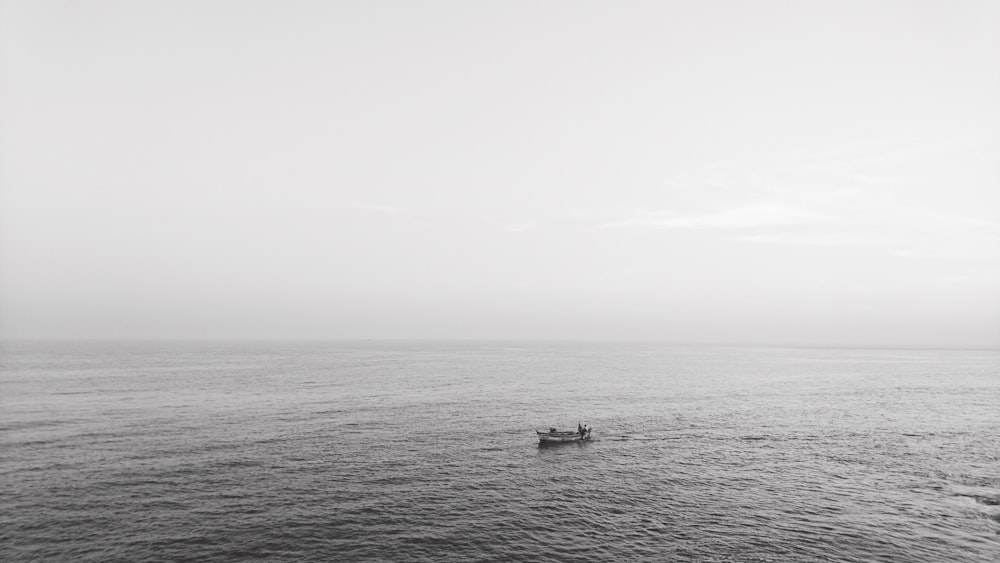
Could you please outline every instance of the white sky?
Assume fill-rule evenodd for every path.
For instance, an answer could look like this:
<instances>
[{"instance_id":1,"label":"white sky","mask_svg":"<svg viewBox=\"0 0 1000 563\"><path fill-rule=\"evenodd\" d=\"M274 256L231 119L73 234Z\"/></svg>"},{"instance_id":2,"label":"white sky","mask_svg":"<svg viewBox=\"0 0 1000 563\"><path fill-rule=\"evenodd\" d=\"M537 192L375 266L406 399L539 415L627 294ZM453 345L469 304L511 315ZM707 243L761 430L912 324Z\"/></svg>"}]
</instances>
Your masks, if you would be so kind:
<instances>
[{"instance_id":1,"label":"white sky","mask_svg":"<svg viewBox=\"0 0 1000 563\"><path fill-rule=\"evenodd\" d=\"M953 1L558 2L46 1L0 2L0 337L11 338L593 338L790 344L1000 346L1000 1Z\"/></svg>"}]
</instances>

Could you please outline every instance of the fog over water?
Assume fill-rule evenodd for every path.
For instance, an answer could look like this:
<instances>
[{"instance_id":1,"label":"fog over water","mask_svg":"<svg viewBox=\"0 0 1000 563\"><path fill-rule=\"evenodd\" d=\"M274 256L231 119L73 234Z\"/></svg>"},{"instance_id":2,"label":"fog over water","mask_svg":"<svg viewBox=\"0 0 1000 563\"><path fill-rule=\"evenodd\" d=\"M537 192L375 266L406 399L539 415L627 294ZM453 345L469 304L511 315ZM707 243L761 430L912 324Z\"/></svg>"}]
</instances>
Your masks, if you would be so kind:
<instances>
[{"instance_id":1,"label":"fog over water","mask_svg":"<svg viewBox=\"0 0 1000 563\"><path fill-rule=\"evenodd\" d=\"M454 338L654 340L684 342L995 347L1000 341L1000 10L997 2L390 2L81 2L4 0L0 5L0 327L1 338L277 339Z\"/></svg>"}]
</instances>

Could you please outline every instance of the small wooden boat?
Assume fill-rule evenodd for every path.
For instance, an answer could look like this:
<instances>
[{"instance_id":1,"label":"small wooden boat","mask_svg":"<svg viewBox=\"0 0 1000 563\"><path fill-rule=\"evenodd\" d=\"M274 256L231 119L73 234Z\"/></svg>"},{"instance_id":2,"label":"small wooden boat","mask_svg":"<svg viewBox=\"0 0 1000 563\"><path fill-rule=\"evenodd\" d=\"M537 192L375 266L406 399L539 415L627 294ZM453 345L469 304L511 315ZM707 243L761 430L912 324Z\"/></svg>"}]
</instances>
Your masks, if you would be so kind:
<instances>
[{"instance_id":1,"label":"small wooden boat","mask_svg":"<svg viewBox=\"0 0 1000 563\"><path fill-rule=\"evenodd\" d=\"M565 443L588 441L591 439L592 428L587 426L577 431L559 431L555 428L551 428L547 431L536 430L540 445L551 445Z\"/></svg>"}]
</instances>

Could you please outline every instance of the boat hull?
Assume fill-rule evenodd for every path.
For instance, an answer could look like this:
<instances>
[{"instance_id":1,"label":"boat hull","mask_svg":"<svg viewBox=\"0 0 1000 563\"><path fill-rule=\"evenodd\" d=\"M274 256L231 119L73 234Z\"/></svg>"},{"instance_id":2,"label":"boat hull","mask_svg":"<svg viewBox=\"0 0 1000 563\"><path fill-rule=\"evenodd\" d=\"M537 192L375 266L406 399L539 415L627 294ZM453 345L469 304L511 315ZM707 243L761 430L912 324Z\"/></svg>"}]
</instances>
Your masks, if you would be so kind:
<instances>
[{"instance_id":1,"label":"boat hull","mask_svg":"<svg viewBox=\"0 0 1000 563\"><path fill-rule=\"evenodd\" d=\"M589 430L582 435L578 432L546 432L536 431L538 436L540 445L555 445L569 443L575 443L587 441L591 440L591 431Z\"/></svg>"}]
</instances>

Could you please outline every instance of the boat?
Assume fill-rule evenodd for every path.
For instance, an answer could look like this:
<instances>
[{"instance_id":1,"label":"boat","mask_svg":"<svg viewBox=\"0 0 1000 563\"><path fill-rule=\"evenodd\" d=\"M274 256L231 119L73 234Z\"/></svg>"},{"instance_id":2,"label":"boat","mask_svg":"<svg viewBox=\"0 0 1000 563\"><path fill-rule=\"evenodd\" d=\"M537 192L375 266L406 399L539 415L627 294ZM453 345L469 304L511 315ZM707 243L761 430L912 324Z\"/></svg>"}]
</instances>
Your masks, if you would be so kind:
<instances>
[{"instance_id":1,"label":"boat","mask_svg":"<svg viewBox=\"0 0 1000 563\"><path fill-rule=\"evenodd\" d=\"M560 431L555 428L551 428L547 431L536 430L540 445L552 445L564 443L582 442L591 440L592 427L585 426L576 431Z\"/></svg>"}]
</instances>

